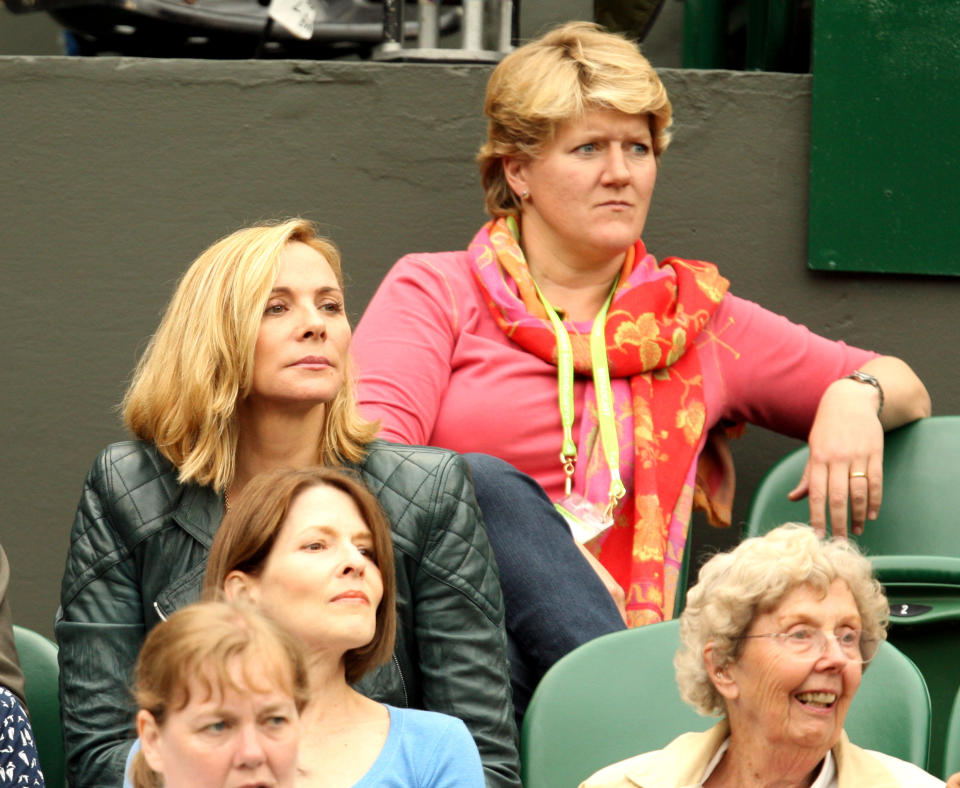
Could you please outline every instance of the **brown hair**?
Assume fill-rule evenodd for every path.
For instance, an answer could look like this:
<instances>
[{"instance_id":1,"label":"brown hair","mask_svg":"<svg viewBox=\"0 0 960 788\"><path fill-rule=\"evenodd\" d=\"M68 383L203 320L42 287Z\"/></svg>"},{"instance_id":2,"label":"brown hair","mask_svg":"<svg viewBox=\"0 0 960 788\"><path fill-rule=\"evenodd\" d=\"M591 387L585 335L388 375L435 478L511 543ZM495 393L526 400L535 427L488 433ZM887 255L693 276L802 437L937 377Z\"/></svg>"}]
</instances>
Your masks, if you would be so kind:
<instances>
[{"instance_id":1,"label":"brown hair","mask_svg":"<svg viewBox=\"0 0 960 788\"><path fill-rule=\"evenodd\" d=\"M536 158L562 122L580 118L587 110L598 107L616 109L629 115L649 115L654 154L659 157L669 143L672 108L665 89L652 66L631 41L590 22L570 22L519 48L504 58L492 73L487 85L484 112L488 119L487 138L477 156L484 190L486 212L494 217L520 213L521 202L507 182L503 164L505 157Z\"/></svg>"},{"instance_id":2,"label":"brown hair","mask_svg":"<svg viewBox=\"0 0 960 788\"><path fill-rule=\"evenodd\" d=\"M142 645L135 669L135 700L140 709L148 711L160 727L164 724L167 713L184 708L190 701L190 682L197 682L204 687L208 697L227 688L242 693L252 689L278 687L291 696L299 713L309 700L309 683L305 656L300 643L276 623L250 606L217 601L194 604L177 611L150 631ZM131 777L135 788L158 788L163 784L161 776L150 768L142 751L135 756L131 769ZM229 669L234 657L242 659L243 686L238 686Z\"/></svg>"},{"instance_id":3,"label":"brown hair","mask_svg":"<svg viewBox=\"0 0 960 788\"><path fill-rule=\"evenodd\" d=\"M343 288L340 254L333 242L319 236L311 221L292 219L280 223L259 225L237 231L213 244L194 261L182 277L158 327L136 367L122 405L125 424L139 439L153 442L178 470L180 483L193 482L225 490L234 476L238 430L235 415L237 402L249 393L252 382L254 350L263 311L278 271L280 254L290 242L303 242L323 256ZM360 462L378 426L361 418L356 407L355 387L348 360L343 387L325 409L325 421L318 448L317 462L335 465L345 461Z\"/></svg>"},{"instance_id":4,"label":"brown hair","mask_svg":"<svg viewBox=\"0 0 960 788\"><path fill-rule=\"evenodd\" d=\"M353 684L372 668L386 662L393 651L396 626L394 560L390 527L376 499L362 483L342 471L321 467L298 469L283 469L259 475L248 483L234 505L226 514L216 534L204 575L203 590L207 598L219 594L229 573L238 570L255 577L261 574L295 498L307 488L329 486L346 493L357 506L373 537L374 558L382 575L383 595L376 613L376 633L370 643L345 653L346 680Z\"/></svg>"}]
</instances>

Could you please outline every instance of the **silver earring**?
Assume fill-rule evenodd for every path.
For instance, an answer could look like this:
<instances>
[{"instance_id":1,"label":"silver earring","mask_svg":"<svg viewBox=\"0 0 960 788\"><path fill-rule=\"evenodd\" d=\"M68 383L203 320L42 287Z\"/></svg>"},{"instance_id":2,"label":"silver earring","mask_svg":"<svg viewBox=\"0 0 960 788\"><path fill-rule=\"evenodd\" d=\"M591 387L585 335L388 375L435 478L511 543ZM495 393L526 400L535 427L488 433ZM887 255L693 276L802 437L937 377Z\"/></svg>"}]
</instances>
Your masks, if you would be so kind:
<instances>
[{"instance_id":1,"label":"silver earring","mask_svg":"<svg viewBox=\"0 0 960 788\"><path fill-rule=\"evenodd\" d=\"M523 190L520 196L521 200L527 200L529 197L529 191L527 190Z\"/></svg>"}]
</instances>

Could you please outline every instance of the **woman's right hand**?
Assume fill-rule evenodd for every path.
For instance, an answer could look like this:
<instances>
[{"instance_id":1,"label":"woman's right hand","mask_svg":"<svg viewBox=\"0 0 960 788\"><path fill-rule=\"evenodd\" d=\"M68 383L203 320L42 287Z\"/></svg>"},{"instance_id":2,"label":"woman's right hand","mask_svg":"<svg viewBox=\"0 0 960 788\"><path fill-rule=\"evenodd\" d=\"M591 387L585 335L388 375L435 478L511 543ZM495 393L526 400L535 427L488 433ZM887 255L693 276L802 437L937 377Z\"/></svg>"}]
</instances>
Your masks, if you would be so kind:
<instances>
[{"instance_id":1,"label":"woman's right hand","mask_svg":"<svg viewBox=\"0 0 960 788\"><path fill-rule=\"evenodd\" d=\"M577 545L584 557L601 580L613 599L626 625L627 623L626 611L625 604L625 594L622 587L617 582L610 573L589 550L581 544L577 543Z\"/></svg>"}]
</instances>

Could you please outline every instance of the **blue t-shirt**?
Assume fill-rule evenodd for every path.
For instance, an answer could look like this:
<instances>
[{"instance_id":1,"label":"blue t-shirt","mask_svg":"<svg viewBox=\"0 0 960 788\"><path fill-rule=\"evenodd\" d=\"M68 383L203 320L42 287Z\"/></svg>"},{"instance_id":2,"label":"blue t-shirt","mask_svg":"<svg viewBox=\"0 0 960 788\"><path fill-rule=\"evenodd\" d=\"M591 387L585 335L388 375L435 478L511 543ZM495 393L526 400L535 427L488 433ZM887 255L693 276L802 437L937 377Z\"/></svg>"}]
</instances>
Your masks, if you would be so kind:
<instances>
[{"instance_id":1,"label":"blue t-shirt","mask_svg":"<svg viewBox=\"0 0 960 788\"><path fill-rule=\"evenodd\" d=\"M480 758L476 745L462 720L445 714L414 709L402 709L385 704L390 716L388 736L380 753L368 772L355 784L353 788L485 788L485 780ZM129 773L130 763L141 746L138 739L129 753L125 770L124 788L132 788Z\"/></svg>"},{"instance_id":2,"label":"blue t-shirt","mask_svg":"<svg viewBox=\"0 0 960 788\"><path fill-rule=\"evenodd\" d=\"M462 720L448 715L415 709L402 709L386 705L390 715L390 726L387 739L378 757L367 773L355 784L355 788L484 788L485 780L478 750L468 730Z\"/></svg>"}]
</instances>

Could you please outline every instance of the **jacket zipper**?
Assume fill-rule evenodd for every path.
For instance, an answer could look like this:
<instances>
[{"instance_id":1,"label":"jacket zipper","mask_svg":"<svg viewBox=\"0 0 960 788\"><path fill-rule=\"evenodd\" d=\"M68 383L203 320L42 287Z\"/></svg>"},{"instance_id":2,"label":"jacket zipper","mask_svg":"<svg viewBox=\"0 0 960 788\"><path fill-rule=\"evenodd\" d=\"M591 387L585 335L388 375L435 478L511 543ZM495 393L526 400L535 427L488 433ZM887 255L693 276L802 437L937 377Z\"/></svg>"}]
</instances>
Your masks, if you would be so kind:
<instances>
[{"instance_id":1,"label":"jacket zipper","mask_svg":"<svg viewBox=\"0 0 960 788\"><path fill-rule=\"evenodd\" d=\"M156 599L153 603L153 606L159 618L163 621L167 621L167 616L161 609Z\"/></svg>"},{"instance_id":2,"label":"jacket zipper","mask_svg":"<svg viewBox=\"0 0 960 788\"><path fill-rule=\"evenodd\" d=\"M392 654L393 661L397 668L401 683L404 699L404 706L409 709L409 700L406 686L402 670L396 654Z\"/></svg>"}]
</instances>

